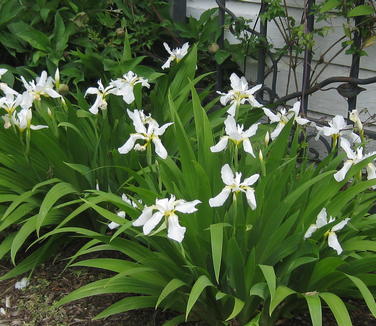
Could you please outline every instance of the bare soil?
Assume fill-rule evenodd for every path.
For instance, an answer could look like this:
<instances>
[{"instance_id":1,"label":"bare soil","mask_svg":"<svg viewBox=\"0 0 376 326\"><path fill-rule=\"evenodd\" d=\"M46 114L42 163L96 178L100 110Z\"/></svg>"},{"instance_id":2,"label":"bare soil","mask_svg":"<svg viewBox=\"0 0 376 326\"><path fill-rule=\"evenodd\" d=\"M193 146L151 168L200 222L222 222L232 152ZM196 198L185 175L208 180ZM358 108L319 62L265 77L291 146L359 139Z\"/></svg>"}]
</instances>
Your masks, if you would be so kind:
<instances>
[{"instance_id":1,"label":"bare soil","mask_svg":"<svg viewBox=\"0 0 376 326\"><path fill-rule=\"evenodd\" d=\"M124 297L124 295L104 295L85 298L57 308L52 304L72 291L90 282L110 276L111 274L95 269L77 268L64 269L67 261L55 260L40 266L32 275L29 286L22 290L14 289L15 282L22 277L0 282L0 308L4 308L5 314L0 314L0 326L82 326L86 325L97 326L161 326L163 322L173 317L174 313L150 309L138 310L112 316L106 319L93 321L93 317L113 303ZM376 326L376 321L362 301L347 301L354 326ZM288 319L280 319L275 325L282 326L310 326L311 322L308 313ZM324 310L323 326L333 326L338 325L329 311ZM0 275L9 270L10 266L3 263L0 267ZM199 323L191 323L184 326L199 326Z\"/></svg>"}]
</instances>

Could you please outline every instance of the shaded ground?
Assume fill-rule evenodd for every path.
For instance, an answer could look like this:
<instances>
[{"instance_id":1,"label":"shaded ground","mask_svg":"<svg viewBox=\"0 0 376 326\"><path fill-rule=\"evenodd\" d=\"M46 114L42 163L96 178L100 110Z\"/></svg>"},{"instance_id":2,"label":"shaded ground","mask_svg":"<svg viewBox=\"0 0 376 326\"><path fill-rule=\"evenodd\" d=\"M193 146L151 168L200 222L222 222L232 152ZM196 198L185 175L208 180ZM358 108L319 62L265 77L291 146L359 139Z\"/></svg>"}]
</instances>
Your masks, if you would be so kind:
<instances>
[{"instance_id":1,"label":"shaded ground","mask_svg":"<svg viewBox=\"0 0 376 326\"><path fill-rule=\"evenodd\" d=\"M104 320L92 321L93 317L104 309L125 295L104 295L87 298L76 301L59 308L54 308L53 303L68 293L90 282L107 277L110 275L94 269L76 268L70 268L64 271L65 263L61 261L56 263L51 262L38 268L33 275L27 288L18 291L14 286L16 279L0 282L0 307L5 309L6 315L0 314L0 326L81 326L87 325L98 326L161 326L165 320L169 319L173 314L150 309L133 311L109 317ZM352 301L348 303L353 307L350 311L354 326L376 326L376 321L370 314L366 306L362 302ZM303 314L292 319L278 321L277 326L310 326L311 322L308 314ZM323 326L332 326L336 325L331 314L324 311ZM0 274L4 273L9 267L0 265ZM185 325L197 326L193 323Z\"/></svg>"}]
</instances>

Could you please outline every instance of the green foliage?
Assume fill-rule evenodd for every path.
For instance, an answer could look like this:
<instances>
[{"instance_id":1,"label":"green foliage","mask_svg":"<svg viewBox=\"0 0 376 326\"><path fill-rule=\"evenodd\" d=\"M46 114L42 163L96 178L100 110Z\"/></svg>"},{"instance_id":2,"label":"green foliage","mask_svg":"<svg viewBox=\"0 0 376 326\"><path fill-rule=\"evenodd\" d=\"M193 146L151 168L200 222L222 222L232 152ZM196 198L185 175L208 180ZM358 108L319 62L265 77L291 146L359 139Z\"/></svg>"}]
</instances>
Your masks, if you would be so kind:
<instances>
[{"instance_id":1,"label":"green foliage","mask_svg":"<svg viewBox=\"0 0 376 326\"><path fill-rule=\"evenodd\" d=\"M164 31L164 21L167 17L165 10L168 2L162 0L144 1L113 1L103 0L94 2L85 0L61 1L54 0L24 1L10 0L0 3L0 44L4 51L1 63L13 66L41 67L48 70L52 74L58 66L63 76L75 82L88 81L95 77L102 76L114 66L121 64L129 59L124 54L124 44L131 44L134 54L139 55L152 52L152 48L160 48L160 40ZM154 58L159 63L160 58Z\"/></svg>"},{"instance_id":2,"label":"green foliage","mask_svg":"<svg viewBox=\"0 0 376 326\"><path fill-rule=\"evenodd\" d=\"M319 164L310 162L306 154L305 131L290 118L279 135L272 142L262 141L274 126L262 123L252 141L254 152L263 154L254 157L232 143L222 153L213 153L210 149L221 135L225 108L212 111L201 103L212 89L197 92L196 86L205 76L196 77L197 47L193 45L188 54L165 74L145 69L156 79L149 97L140 84L134 85L135 101L128 106L130 112L141 106L160 123L174 122L160 138L168 153L165 159L153 153L156 144L150 139L144 152L131 151L121 155L116 149L134 133L134 127L125 112L122 99L113 94L106 95L107 109L100 108L96 115L87 111L95 98L86 99L80 91L71 92L72 101L43 97L33 105L33 122L47 124L50 128L21 133L15 128L1 129L0 143L2 147L0 178L2 218L0 222L1 230L13 229L0 244L0 255L9 255L15 263L19 250L32 243L33 253L0 279L5 279L29 271L54 251L67 235L86 237L90 240L69 261L74 266L88 266L113 271L115 276L86 285L63 298L59 304L89 296L110 293L132 293L138 295L125 298L109 307L95 318L100 318L134 309L158 307L175 311L179 314L171 321L171 325L187 320L203 320L212 325L228 325L235 322L244 325L271 325L282 316L308 308L313 325L322 325L322 306L328 306L340 325L352 325L343 299L349 297L363 297L372 313L376 310L372 294L376 290L373 269L375 245L375 219L367 213L375 201L374 180L364 181L360 173L374 157L362 161L351 168L343 181L337 182L332 176L344 158L334 150ZM161 225L146 236L139 227L132 225L147 205L152 207L156 199L167 198L171 196L189 201L200 200L194 213L165 212ZM213 207L208 202L224 188L220 169L228 163L233 171L242 172L246 178L257 173L261 175L253 186L257 207L251 208L242 191L231 194L221 207ZM237 107L236 120L248 127L259 121L263 110L242 105ZM304 235L324 206L336 220L320 228L307 240ZM335 224L350 217L349 225L336 233L344 251L340 256L328 244L328 235ZM182 243L169 238L169 218L176 213L186 230ZM89 253L108 250L119 251L124 258L79 259ZM108 232L109 222L119 224L118 229ZM120 193L125 193L133 203L121 200ZM140 69L139 60L133 64L134 70Z\"/></svg>"}]
</instances>

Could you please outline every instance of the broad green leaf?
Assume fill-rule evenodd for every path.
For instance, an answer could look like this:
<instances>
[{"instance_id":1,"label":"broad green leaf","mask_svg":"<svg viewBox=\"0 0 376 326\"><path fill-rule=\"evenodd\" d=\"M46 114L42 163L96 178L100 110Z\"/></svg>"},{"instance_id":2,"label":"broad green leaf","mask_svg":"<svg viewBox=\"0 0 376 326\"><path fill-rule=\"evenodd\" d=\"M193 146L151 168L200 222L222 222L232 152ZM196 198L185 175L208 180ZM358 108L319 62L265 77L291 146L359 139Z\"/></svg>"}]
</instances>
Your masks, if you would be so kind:
<instances>
[{"instance_id":1,"label":"broad green leaf","mask_svg":"<svg viewBox=\"0 0 376 326\"><path fill-rule=\"evenodd\" d=\"M252 320L245 325L246 326L258 326L261 324L259 324L261 316L261 313L258 313Z\"/></svg>"},{"instance_id":2,"label":"broad green leaf","mask_svg":"<svg viewBox=\"0 0 376 326\"><path fill-rule=\"evenodd\" d=\"M35 29L30 25L23 22L24 21L21 21L8 25L10 30L18 37L29 43L33 47L36 49L41 50L45 52L49 52L50 48L50 42L47 36L43 33Z\"/></svg>"},{"instance_id":3,"label":"broad green leaf","mask_svg":"<svg viewBox=\"0 0 376 326\"><path fill-rule=\"evenodd\" d=\"M251 296L255 295L258 296L263 299L266 300L267 296L267 283L263 282L259 282L259 283L254 284L250 290L250 291L249 295Z\"/></svg>"},{"instance_id":4,"label":"broad green leaf","mask_svg":"<svg viewBox=\"0 0 376 326\"><path fill-rule=\"evenodd\" d=\"M376 318L376 305L374 297L366 285L360 278L346 274L345 275L354 283L361 293L369 309L374 317Z\"/></svg>"},{"instance_id":5,"label":"broad green leaf","mask_svg":"<svg viewBox=\"0 0 376 326\"><path fill-rule=\"evenodd\" d=\"M321 6L320 11L322 13L324 13L329 11L333 9L341 4L341 0L328 0Z\"/></svg>"},{"instance_id":6,"label":"broad green leaf","mask_svg":"<svg viewBox=\"0 0 376 326\"><path fill-rule=\"evenodd\" d=\"M275 294L272 300L271 301L269 308L269 315L271 316L276 307L287 297L291 295L296 293L295 291L285 286L278 286L276 290Z\"/></svg>"},{"instance_id":7,"label":"broad green leaf","mask_svg":"<svg viewBox=\"0 0 376 326\"><path fill-rule=\"evenodd\" d=\"M186 309L185 319L186 321L191 310L206 287L212 287L213 285L209 279L205 275L201 275L195 282L189 295L188 301Z\"/></svg>"},{"instance_id":8,"label":"broad green leaf","mask_svg":"<svg viewBox=\"0 0 376 326\"><path fill-rule=\"evenodd\" d=\"M245 303L241 300L235 297L234 298L234 305L232 313L227 317L226 321L228 321L234 318L241 312L243 308Z\"/></svg>"},{"instance_id":9,"label":"broad green leaf","mask_svg":"<svg viewBox=\"0 0 376 326\"><path fill-rule=\"evenodd\" d=\"M352 326L352 323L347 309L345 305L341 299L336 295L332 293L326 292L322 293L319 293L319 295L326 303L329 307L333 314L338 324L338 325L345 326Z\"/></svg>"},{"instance_id":10,"label":"broad green leaf","mask_svg":"<svg viewBox=\"0 0 376 326\"><path fill-rule=\"evenodd\" d=\"M306 300L309 309L310 315L312 322L312 326L322 326L322 314L321 301L319 296L318 293L314 293L310 294L306 293L305 292L304 297Z\"/></svg>"},{"instance_id":11,"label":"broad green leaf","mask_svg":"<svg viewBox=\"0 0 376 326\"><path fill-rule=\"evenodd\" d=\"M179 288L187 284L180 280L175 278L176 279L173 279L165 286L160 294L156 303L155 308L157 308L162 301L169 295Z\"/></svg>"},{"instance_id":12,"label":"broad green leaf","mask_svg":"<svg viewBox=\"0 0 376 326\"><path fill-rule=\"evenodd\" d=\"M55 203L60 199L65 196L69 194L75 193L78 191L70 184L65 182L61 182L53 186L47 193L41 205L36 223L36 229L39 234L39 232L40 228L44 221L48 213Z\"/></svg>"},{"instance_id":13,"label":"broad green leaf","mask_svg":"<svg viewBox=\"0 0 376 326\"><path fill-rule=\"evenodd\" d=\"M150 308L154 306L156 298L151 296L130 296L132 297L127 297L117 302L106 309L94 317L93 319L96 320L110 316L115 314L127 312L128 311L137 309L137 310L145 308Z\"/></svg>"},{"instance_id":14,"label":"broad green leaf","mask_svg":"<svg viewBox=\"0 0 376 326\"><path fill-rule=\"evenodd\" d=\"M268 286L271 298L271 300L272 302L275 295L276 287L276 277L273 266L263 265L259 265L260 268L263 274Z\"/></svg>"},{"instance_id":15,"label":"broad green leaf","mask_svg":"<svg viewBox=\"0 0 376 326\"><path fill-rule=\"evenodd\" d=\"M368 5L361 5L357 6L348 12L347 16L349 17L353 17L367 15L373 15L374 13L375 12L373 7Z\"/></svg>"},{"instance_id":16,"label":"broad green leaf","mask_svg":"<svg viewBox=\"0 0 376 326\"><path fill-rule=\"evenodd\" d=\"M8 234L2 241L0 244L0 260L10 251L11 245L15 236L16 236L17 232L13 232L13 233Z\"/></svg>"},{"instance_id":17,"label":"broad green leaf","mask_svg":"<svg viewBox=\"0 0 376 326\"><path fill-rule=\"evenodd\" d=\"M109 282L111 278L102 279L85 285L78 289L70 293L55 303L56 306L60 306L67 303L83 298L91 296L112 293L121 293L154 294L154 289L147 284L127 277L123 277L118 279L114 281ZM152 305L155 305L155 298Z\"/></svg>"},{"instance_id":18,"label":"broad green leaf","mask_svg":"<svg viewBox=\"0 0 376 326\"><path fill-rule=\"evenodd\" d=\"M223 236L223 228L225 224L224 223L220 223L218 224L212 224L210 227L211 243L212 255L213 269L214 267L215 276L217 283L219 283L219 279L221 263L222 258Z\"/></svg>"},{"instance_id":19,"label":"broad green leaf","mask_svg":"<svg viewBox=\"0 0 376 326\"><path fill-rule=\"evenodd\" d=\"M94 259L84 260L71 264L70 266L74 267L75 266L80 266L97 268L104 269L118 273L124 272L125 270L136 267L137 266L135 263L125 260L109 258L96 258Z\"/></svg>"},{"instance_id":20,"label":"broad green leaf","mask_svg":"<svg viewBox=\"0 0 376 326\"><path fill-rule=\"evenodd\" d=\"M343 242L342 246L344 250L351 251L372 251L376 252L376 241L368 240L364 240L358 237L356 238L350 239L344 242Z\"/></svg>"}]
</instances>

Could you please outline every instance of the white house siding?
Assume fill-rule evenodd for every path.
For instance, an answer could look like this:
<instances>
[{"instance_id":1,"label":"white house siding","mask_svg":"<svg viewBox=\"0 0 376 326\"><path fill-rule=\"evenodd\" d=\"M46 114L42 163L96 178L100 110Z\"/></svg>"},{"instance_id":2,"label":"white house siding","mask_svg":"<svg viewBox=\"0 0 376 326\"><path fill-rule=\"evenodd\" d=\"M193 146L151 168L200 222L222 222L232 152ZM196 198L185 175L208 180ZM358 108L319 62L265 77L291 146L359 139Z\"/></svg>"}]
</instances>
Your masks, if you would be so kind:
<instances>
[{"instance_id":1,"label":"white house siding","mask_svg":"<svg viewBox=\"0 0 376 326\"><path fill-rule=\"evenodd\" d=\"M310 96L309 101L309 110L320 113L332 115L339 114L346 115L347 111L347 101L339 95L336 90L330 90L328 91L319 91ZM333 30L324 38L320 37L316 37L316 42L314 58L317 60L326 49L342 35L342 21L339 17L331 20ZM334 76L348 76L351 63L351 55L341 54L328 66L320 76L319 81ZM226 6L236 15L255 20L259 11L260 1L254 0L240 2L238 1L226 1ZM357 107L359 109L367 108L370 114L376 114L376 84L361 86L367 89L358 96ZM367 48L368 56L361 58L361 66L359 78L366 78L376 76L376 46ZM187 0L187 15L198 18L203 11L217 6L215 0ZM285 94L286 90L286 83L288 76L288 62L287 58L283 58L279 64L278 83L277 91L280 96ZM279 31L273 23L268 23L268 38L277 47L283 46L284 42ZM289 10L289 15L293 15L298 23L301 20L303 0L288 0ZM255 80L256 66L256 62L248 60L249 66L247 67L246 76L251 80ZM332 49L325 59L328 59L339 49L340 45ZM236 42L230 33L226 33L226 38L231 41ZM291 79L289 92L296 92ZM300 79L303 69L301 64L297 70ZM339 84L332 84L324 88L339 86ZM327 21L320 24L328 25ZM267 79L266 84L270 83L270 79ZM299 87L301 87L301 81L299 81ZM317 62L314 60L313 65Z\"/></svg>"}]
</instances>

